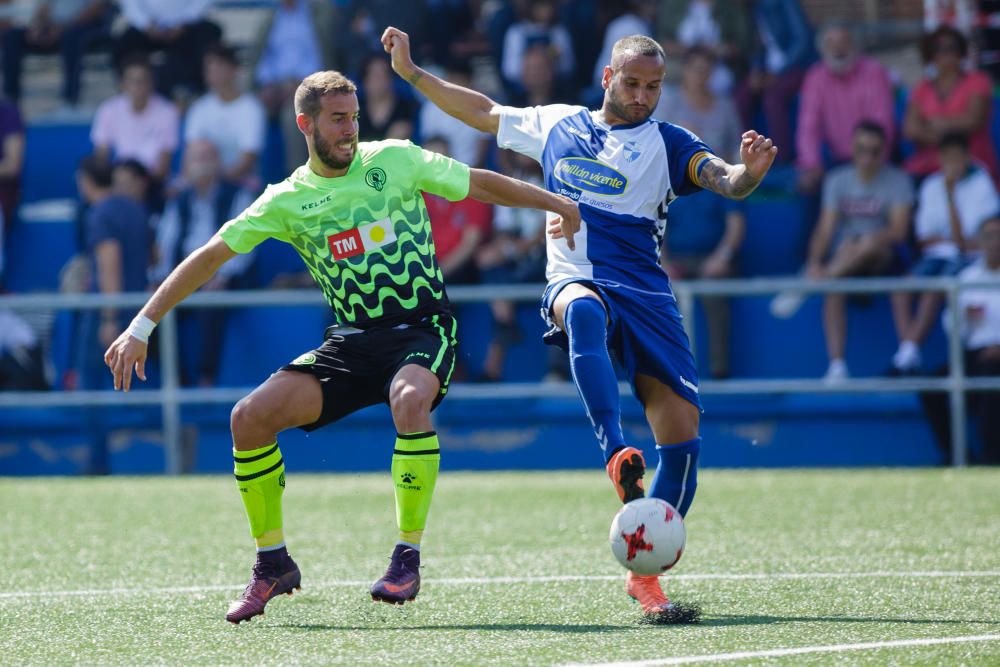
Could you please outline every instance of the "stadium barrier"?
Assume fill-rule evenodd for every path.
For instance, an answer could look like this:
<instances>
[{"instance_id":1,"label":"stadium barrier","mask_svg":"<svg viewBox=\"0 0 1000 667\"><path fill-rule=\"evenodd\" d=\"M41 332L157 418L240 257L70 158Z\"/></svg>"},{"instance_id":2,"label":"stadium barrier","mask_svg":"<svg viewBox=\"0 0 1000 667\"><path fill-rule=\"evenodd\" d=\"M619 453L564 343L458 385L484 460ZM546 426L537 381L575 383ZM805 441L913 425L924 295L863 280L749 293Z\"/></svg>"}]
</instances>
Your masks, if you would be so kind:
<instances>
[{"instance_id":1,"label":"stadium barrier","mask_svg":"<svg viewBox=\"0 0 1000 667\"><path fill-rule=\"evenodd\" d=\"M971 288L998 288L995 282L962 282L953 278L865 278L807 282L793 278L760 278L746 280L702 280L677 283L674 288L682 313L693 313L694 298L705 296L761 296L780 292L868 294L937 291L946 294L949 373L946 377L852 378L833 384L818 379L745 379L703 380L700 384L701 394L750 395L764 393L857 393L946 391L950 394L952 450L952 465L963 466L967 464L966 391L1000 390L1000 378L969 378L964 371L960 313L957 306L959 292ZM157 405L161 406L167 473L178 474L181 470L181 405L234 403L251 391L252 387L214 388L181 388L176 310L165 315L157 329L160 339L161 389L136 389L126 394L107 390L35 392L0 392L0 408L91 407L133 405ZM318 289L198 292L179 304L178 308L235 308L251 306L326 306ZM14 309L89 310L110 307L139 309L150 297L146 292L112 295L90 294L28 294L0 296L0 308ZM482 400L577 396L573 383L504 382L483 384L455 384L448 395L453 400ZM522 302L537 302L545 285L508 285L457 286L448 289L449 299L456 304L482 302L498 299ZM693 317L684 319L693 344ZM632 391L627 383L620 384L623 395Z\"/></svg>"}]
</instances>

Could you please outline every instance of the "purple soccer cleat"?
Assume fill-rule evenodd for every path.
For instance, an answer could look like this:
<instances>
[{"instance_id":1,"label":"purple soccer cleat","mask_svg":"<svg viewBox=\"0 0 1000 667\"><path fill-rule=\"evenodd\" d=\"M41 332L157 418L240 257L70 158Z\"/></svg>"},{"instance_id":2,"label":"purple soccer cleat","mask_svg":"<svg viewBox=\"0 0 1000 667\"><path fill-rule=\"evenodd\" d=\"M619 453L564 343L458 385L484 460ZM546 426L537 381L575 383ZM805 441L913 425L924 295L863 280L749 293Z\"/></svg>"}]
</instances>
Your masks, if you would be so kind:
<instances>
[{"instance_id":1,"label":"purple soccer cleat","mask_svg":"<svg viewBox=\"0 0 1000 667\"><path fill-rule=\"evenodd\" d=\"M301 590L301 574L295 563L289 555L277 566L258 560L252 570L252 578L241 596L231 603L226 614L226 620L235 624L246 621L257 615L263 615L265 606L270 599L282 593L292 595L293 589Z\"/></svg>"},{"instance_id":2,"label":"purple soccer cleat","mask_svg":"<svg viewBox=\"0 0 1000 667\"><path fill-rule=\"evenodd\" d=\"M408 546L397 544L393 552L390 565L384 576L374 583L370 590L373 601L380 601L391 604L400 604L415 599L420 589L420 577L419 573L420 559L419 551Z\"/></svg>"}]
</instances>

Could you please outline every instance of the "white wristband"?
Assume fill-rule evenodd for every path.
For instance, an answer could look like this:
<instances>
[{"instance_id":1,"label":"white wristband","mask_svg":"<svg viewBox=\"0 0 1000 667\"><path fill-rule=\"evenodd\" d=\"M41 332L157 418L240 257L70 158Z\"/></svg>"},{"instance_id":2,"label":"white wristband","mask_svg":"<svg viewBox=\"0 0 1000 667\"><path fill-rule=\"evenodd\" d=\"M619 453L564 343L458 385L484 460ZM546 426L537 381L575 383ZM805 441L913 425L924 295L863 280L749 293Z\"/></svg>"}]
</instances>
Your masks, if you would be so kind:
<instances>
[{"instance_id":1,"label":"white wristband","mask_svg":"<svg viewBox=\"0 0 1000 667\"><path fill-rule=\"evenodd\" d=\"M139 313L132 321L127 328L127 333L141 342L148 343L149 337L156 325L156 323Z\"/></svg>"}]
</instances>

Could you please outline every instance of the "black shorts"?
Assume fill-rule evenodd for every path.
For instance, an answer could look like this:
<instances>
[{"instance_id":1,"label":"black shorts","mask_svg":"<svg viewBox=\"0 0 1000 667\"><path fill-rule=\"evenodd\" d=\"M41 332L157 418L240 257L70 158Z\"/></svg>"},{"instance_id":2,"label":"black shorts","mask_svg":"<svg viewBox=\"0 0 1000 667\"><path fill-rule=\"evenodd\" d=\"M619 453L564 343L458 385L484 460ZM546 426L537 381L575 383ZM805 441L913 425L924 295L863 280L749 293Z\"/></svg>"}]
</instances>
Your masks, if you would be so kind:
<instances>
[{"instance_id":1,"label":"black shorts","mask_svg":"<svg viewBox=\"0 0 1000 667\"><path fill-rule=\"evenodd\" d=\"M362 408L389 401L390 382L402 366L413 364L426 368L435 374L441 386L432 408L437 406L447 393L456 358L456 322L450 314L436 314L414 323L391 328L375 328L346 334L334 326L327 330L325 342L318 348L301 356L279 370L307 373L319 379L323 395L322 413L317 421L300 427L308 432L338 420Z\"/></svg>"}]
</instances>

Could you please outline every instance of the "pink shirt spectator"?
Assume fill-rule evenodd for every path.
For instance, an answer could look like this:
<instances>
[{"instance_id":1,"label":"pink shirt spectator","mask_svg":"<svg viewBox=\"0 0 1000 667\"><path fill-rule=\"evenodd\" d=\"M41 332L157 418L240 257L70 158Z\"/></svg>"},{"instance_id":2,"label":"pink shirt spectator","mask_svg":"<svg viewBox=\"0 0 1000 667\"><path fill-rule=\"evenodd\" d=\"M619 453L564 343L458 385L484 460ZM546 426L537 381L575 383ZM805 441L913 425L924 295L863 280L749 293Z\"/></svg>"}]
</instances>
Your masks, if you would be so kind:
<instances>
[{"instance_id":1,"label":"pink shirt spectator","mask_svg":"<svg viewBox=\"0 0 1000 667\"><path fill-rule=\"evenodd\" d=\"M926 118L947 118L961 115L966 112L972 100L978 96L985 96L988 103L987 119L992 118L992 83L987 75L979 71L970 71L965 74L947 98L941 99L935 89L933 81L925 79L912 91L910 104L915 105L920 114ZM970 136L970 151L973 157L985 166L996 182L999 172L988 119L982 127ZM937 149L933 147L919 149L905 161L904 168L912 174L925 175L940 170Z\"/></svg>"},{"instance_id":2,"label":"pink shirt spectator","mask_svg":"<svg viewBox=\"0 0 1000 667\"><path fill-rule=\"evenodd\" d=\"M104 101L97 110L91 133L91 141L96 146L109 146L115 160L134 158L150 169L155 170L160 156L165 151L171 153L177 149L179 142L179 115L175 106L160 96L153 95L142 112L136 112L125 95L121 94Z\"/></svg>"},{"instance_id":3,"label":"pink shirt spectator","mask_svg":"<svg viewBox=\"0 0 1000 667\"><path fill-rule=\"evenodd\" d=\"M804 80L801 92L796 142L798 165L802 168L823 167L823 146L827 147L835 161L844 162L851 160L853 133L859 123L866 120L878 123L886 130L886 158L894 140L895 132L893 95L888 73L882 65L873 59L860 57L848 71L838 74L821 62L810 67Z\"/></svg>"}]
</instances>

